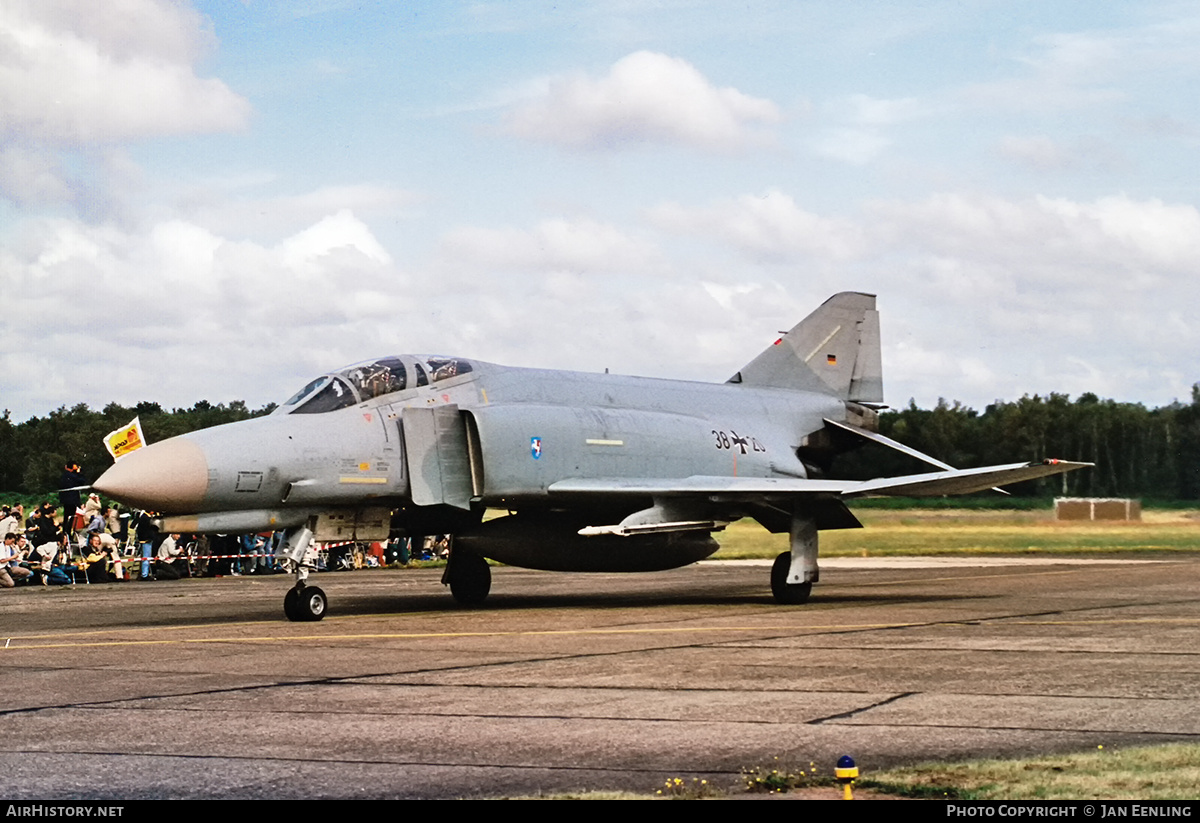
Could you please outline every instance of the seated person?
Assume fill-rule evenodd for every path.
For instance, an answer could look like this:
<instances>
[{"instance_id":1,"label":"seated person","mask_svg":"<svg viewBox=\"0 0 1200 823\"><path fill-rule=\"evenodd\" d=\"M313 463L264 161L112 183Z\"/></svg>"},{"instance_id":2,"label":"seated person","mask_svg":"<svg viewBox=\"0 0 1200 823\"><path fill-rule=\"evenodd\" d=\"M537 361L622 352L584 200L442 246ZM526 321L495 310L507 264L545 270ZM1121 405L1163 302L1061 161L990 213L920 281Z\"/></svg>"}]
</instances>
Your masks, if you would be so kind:
<instances>
[{"instance_id":1,"label":"seated person","mask_svg":"<svg viewBox=\"0 0 1200 823\"><path fill-rule=\"evenodd\" d=\"M181 534L172 533L159 546L155 564L155 573L158 580L175 580L189 575L187 560L183 558L183 550L178 543Z\"/></svg>"},{"instance_id":2,"label":"seated person","mask_svg":"<svg viewBox=\"0 0 1200 823\"><path fill-rule=\"evenodd\" d=\"M16 584L14 579L19 580L28 578L33 574L30 570L19 565L22 558L16 549L17 535L13 532L9 532L4 535L3 546L0 550L0 587L7 588L13 588Z\"/></svg>"},{"instance_id":3,"label":"seated person","mask_svg":"<svg viewBox=\"0 0 1200 823\"><path fill-rule=\"evenodd\" d=\"M40 570L48 572L60 550L61 541L50 540L34 547L29 556L30 564L40 565Z\"/></svg>"},{"instance_id":4,"label":"seated person","mask_svg":"<svg viewBox=\"0 0 1200 823\"><path fill-rule=\"evenodd\" d=\"M100 539L100 534L93 533L89 536L87 545L82 552L85 561L87 578L90 583L101 583L112 582L117 579L109 570L109 565L112 560L109 550L105 549Z\"/></svg>"},{"instance_id":5,"label":"seated person","mask_svg":"<svg viewBox=\"0 0 1200 823\"><path fill-rule=\"evenodd\" d=\"M70 556L69 550L70 544L69 534L63 532L56 542L43 543L35 548L33 560L39 564L34 567L35 575L42 585L65 585L74 583L75 574L79 571L78 567L69 564Z\"/></svg>"}]
</instances>

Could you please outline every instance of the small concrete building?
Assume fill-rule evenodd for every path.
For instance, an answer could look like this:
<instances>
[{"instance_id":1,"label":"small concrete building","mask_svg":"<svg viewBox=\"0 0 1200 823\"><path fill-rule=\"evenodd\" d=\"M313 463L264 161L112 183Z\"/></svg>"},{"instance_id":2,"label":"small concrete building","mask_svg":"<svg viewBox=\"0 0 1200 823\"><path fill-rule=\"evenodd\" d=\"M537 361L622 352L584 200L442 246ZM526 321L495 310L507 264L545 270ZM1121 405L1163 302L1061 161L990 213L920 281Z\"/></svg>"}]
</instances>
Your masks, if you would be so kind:
<instances>
[{"instance_id":1,"label":"small concrete building","mask_svg":"<svg viewBox=\"0 0 1200 823\"><path fill-rule=\"evenodd\" d=\"M1055 499L1055 514L1057 520L1070 521L1141 521L1141 500L1125 498L1071 498L1061 497Z\"/></svg>"}]
</instances>

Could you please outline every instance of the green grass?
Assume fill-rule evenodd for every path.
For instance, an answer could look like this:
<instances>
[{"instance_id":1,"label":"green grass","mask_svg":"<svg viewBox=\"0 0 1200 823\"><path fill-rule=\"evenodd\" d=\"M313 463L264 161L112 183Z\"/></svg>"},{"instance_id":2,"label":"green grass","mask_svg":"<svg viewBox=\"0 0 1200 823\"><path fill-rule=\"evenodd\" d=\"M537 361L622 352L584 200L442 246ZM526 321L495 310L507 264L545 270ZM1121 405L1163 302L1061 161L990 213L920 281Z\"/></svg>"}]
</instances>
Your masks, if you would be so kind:
<instances>
[{"instance_id":1,"label":"green grass","mask_svg":"<svg viewBox=\"0 0 1200 823\"><path fill-rule=\"evenodd\" d=\"M1098 523L1053 521L1049 511L911 510L855 510L865 529L826 531L820 535L822 557L859 556L1050 554L1168 553L1200 551L1200 521L1191 510L1145 512L1143 521ZM787 534L771 535L751 520L742 520L715 535L721 546L714 559L771 558L788 548Z\"/></svg>"},{"instance_id":2,"label":"green grass","mask_svg":"<svg viewBox=\"0 0 1200 823\"><path fill-rule=\"evenodd\" d=\"M946 497L911 498L903 497L885 497L867 498L856 500L853 505L855 510L925 510L932 511L949 509L960 510L993 511L1050 511L1054 505L1053 498L1018 497L989 491L973 495Z\"/></svg>"},{"instance_id":3,"label":"green grass","mask_svg":"<svg viewBox=\"0 0 1200 823\"><path fill-rule=\"evenodd\" d=\"M876 772L866 775L859 786L912 797L1006 800L1053 799L1095 800L1110 799L1166 800L1193 800L1200 795L1200 744L1172 744L1159 746L1118 749L1102 748L1082 754L1049 755L1025 759L972 761L952 764L933 763Z\"/></svg>"},{"instance_id":4,"label":"green grass","mask_svg":"<svg viewBox=\"0 0 1200 823\"><path fill-rule=\"evenodd\" d=\"M998 800L1193 800L1200 795L1200 744L1169 744L1157 746L1123 748L1099 747L1087 752L1008 759L979 760L954 763L927 763L878 771L866 771L855 783L855 794L864 789L882 796L933 799ZM837 786L831 775L817 775L815 767L786 769L777 765L743 771L743 783L746 793L774 793ZM542 795L523 799L647 799L647 795L616 792L582 792ZM695 781L678 781L678 789L649 795L655 798L697 799L722 797L716 790L695 791ZM737 791L723 796L737 797Z\"/></svg>"}]
</instances>

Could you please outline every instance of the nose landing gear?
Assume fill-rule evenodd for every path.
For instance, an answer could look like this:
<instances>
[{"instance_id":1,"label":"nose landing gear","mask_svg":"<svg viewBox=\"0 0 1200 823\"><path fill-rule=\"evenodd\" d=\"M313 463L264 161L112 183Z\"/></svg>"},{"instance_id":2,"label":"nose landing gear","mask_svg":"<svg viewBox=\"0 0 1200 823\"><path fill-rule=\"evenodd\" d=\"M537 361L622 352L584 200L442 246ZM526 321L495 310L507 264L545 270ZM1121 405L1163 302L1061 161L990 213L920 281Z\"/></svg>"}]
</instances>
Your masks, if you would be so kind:
<instances>
[{"instance_id":1,"label":"nose landing gear","mask_svg":"<svg viewBox=\"0 0 1200 823\"><path fill-rule=\"evenodd\" d=\"M288 535L278 548L276 556L294 569L296 580L294 587L287 592L284 601L284 612L288 619L295 622L310 622L322 620L327 610L328 604L326 596L321 588L307 585L306 581L315 556L310 549L314 532L308 528L302 527Z\"/></svg>"},{"instance_id":2,"label":"nose landing gear","mask_svg":"<svg viewBox=\"0 0 1200 823\"><path fill-rule=\"evenodd\" d=\"M284 611L288 619L295 622L310 622L322 620L327 610L327 597L321 588L300 583L288 591L284 601Z\"/></svg>"}]
</instances>

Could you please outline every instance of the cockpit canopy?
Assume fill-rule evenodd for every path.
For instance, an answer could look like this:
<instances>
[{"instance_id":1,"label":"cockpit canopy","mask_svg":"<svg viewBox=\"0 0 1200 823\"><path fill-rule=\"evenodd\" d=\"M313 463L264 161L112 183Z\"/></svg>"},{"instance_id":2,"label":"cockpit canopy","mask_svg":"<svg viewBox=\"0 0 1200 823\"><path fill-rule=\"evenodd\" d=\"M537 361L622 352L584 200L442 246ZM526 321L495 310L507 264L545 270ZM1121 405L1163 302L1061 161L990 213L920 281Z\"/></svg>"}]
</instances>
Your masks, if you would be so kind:
<instances>
[{"instance_id":1,"label":"cockpit canopy","mask_svg":"<svg viewBox=\"0 0 1200 823\"><path fill-rule=\"evenodd\" d=\"M440 356L420 356L402 355L361 362L312 380L279 407L276 413L284 414L297 413L308 414L328 412L354 405L388 394L437 383L473 371L472 362L463 359Z\"/></svg>"}]
</instances>

